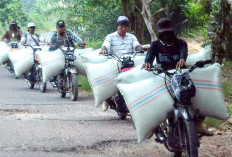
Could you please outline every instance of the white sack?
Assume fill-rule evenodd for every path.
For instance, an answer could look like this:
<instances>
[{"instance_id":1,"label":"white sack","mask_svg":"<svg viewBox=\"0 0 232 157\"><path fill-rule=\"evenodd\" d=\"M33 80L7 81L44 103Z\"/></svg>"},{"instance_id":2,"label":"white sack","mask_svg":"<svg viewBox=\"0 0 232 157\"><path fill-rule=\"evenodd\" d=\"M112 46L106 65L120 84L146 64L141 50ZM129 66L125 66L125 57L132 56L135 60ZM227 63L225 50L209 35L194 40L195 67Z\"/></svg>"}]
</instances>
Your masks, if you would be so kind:
<instances>
[{"instance_id":1,"label":"white sack","mask_svg":"<svg viewBox=\"0 0 232 157\"><path fill-rule=\"evenodd\" d=\"M9 60L8 53L10 51L10 47L4 42L0 42L0 64L2 64L7 61Z\"/></svg>"},{"instance_id":2,"label":"white sack","mask_svg":"<svg viewBox=\"0 0 232 157\"><path fill-rule=\"evenodd\" d=\"M203 61L212 59L212 49L211 45L208 45L206 46L199 52L188 55L186 62L187 65L190 66L194 65L196 62L201 60Z\"/></svg>"},{"instance_id":3,"label":"white sack","mask_svg":"<svg viewBox=\"0 0 232 157\"><path fill-rule=\"evenodd\" d=\"M33 67L34 63L34 57L33 50L30 48L25 48L23 49L11 51L9 51L8 55L11 62L14 68L14 71L15 75L19 77L20 76L24 73L27 72Z\"/></svg>"},{"instance_id":4,"label":"white sack","mask_svg":"<svg viewBox=\"0 0 232 157\"><path fill-rule=\"evenodd\" d=\"M65 67L65 59L64 55L61 51L61 50L50 51L45 51L41 50L43 51L37 51L36 54L38 57L41 64L43 76L43 82L45 83L51 78L60 74Z\"/></svg>"},{"instance_id":5,"label":"white sack","mask_svg":"<svg viewBox=\"0 0 232 157\"><path fill-rule=\"evenodd\" d=\"M117 66L120 66L117 61L113 60L109 60L109 61L102 63L97 64L87 63L85 64L86 68L87 75L89 83L93 91L94 98L96 107L103 103L103 101L107 100L107 99L116 94L118 90L117 89L115 86L115 82L116 82L115 78L118 76L120 67Z\"/></svg>"}]
</instances>

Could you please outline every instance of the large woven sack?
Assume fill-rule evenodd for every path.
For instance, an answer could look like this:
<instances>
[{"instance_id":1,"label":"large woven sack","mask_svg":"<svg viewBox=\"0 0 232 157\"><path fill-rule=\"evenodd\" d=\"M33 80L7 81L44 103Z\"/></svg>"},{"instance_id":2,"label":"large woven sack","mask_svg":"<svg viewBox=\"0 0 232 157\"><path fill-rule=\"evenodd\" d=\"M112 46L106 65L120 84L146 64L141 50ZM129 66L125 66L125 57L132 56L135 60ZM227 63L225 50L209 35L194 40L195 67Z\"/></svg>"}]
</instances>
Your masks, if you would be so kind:
<instances>
[{"instance_id":1,"label":"large woven sack","mask_svg":"<svg viewBox=\"0 0 232 157\"><path fill-rule=\"evenodd\" d=\"M124 98L128 108L130 112L135 125L138 139L138 142L140 142L144 139L162 122L167 118L167 113L173 109L173 106L172 106L174 102L167 90L164 79L158 76L154 76L154 77L133 83L127 84L117 84L117 86Z\"/></svg>"},{"instance_id":2,"label":"large woven sack","mask_svg":"<svg viewBox=\"0 0 232 157\"><path fill-rule=\"evenodd\" d=\"M83 63L93 63L95 64L102 63L109 60L108 57L101 54L99 54L100 50L101 49L99 49L86 53L84 53L80 54L81 60L82 58Z\"/></svg>"},{"instance_id":3,"label":"large woven sack","mask_svg":"<svg viewBox=\"0 0 232 157\"><path fill-rule=\"evenodd\" d=\"M194 71L191 73L191 77L196 87L196 95L192 100L193 107L200 110L200 114L206 117L212 117L224 120L229 116L227 112L227 108L224 99L224 95L222 90L221 81L221 68L220 64L216 63L212 65L204 68L199 68Z\"/></svg>"},{"instance_id":4,"label":"large woven sack","mask_svg":"<svg viewBox=\"0 0 232 157\"><path fill-rule=\"evenodd\" d=\"M74 65L77 70L79 74L86 76L86 72L85 67L81 58L80 55L90 53L93 51L93 48L87 48L85 49L76 49L74 55L76 56L76 60L74 61Z\"/></svg>"},{"instance_id":5,"label":"large woven sack","mask_svg":"<svg viewBox=\"0 0 232 157\"><path fill-rule=\"evenodd\" d=\"M10 51L10 47L4 42L0 42L0 64L2 64L7 61L9 60L8 53Z\"/></svg>"},{"instance_id":6,"label":"large woven sack","mask_svg":"<svg viewBox=\"0 0 232 157\"><path fill-rule=\"evenodd\" d=\"M116 84L119 90L123 96L130 111L135 124L139 143L148 136L160 123L166 119L167 112L172 109L173 101L168 92L164 82L163 73L158 76L156 75L147 79L133 83L127 84ZM219 64L214 64L204 68L197 69L191 73L191 77L196 87L196 96L192 98L192 104L195 109L199 109L202 116L208 117L212 117L222 119L226 119L230 115L228 115L221 86L221 68ZM168 82L168 87L170 84Z\"/></svg>"},{"instance_id":7,"label":"large woven sack","mask_svg":"<svg viewBox=\"0 0 232 157\"><path fill-rule=\"evenodd\" d=\"M65 58L63 53L59 50L51 51L52 52L41 50L43 51L37 51L36 54L38 57L41 64L43 76L43 82L45 83L51 78L60 74L64 68L65 66Z\"/></svg>"},{"instance_id":8,"label":"large woven sack","mask_svg":"<svg viewBox=\"0 0 232 157\"><path fill-rule=\"evenodd\" d=\"M116 94L118 90L117 89L115 86L115 82L116 82L115 78L118 76L119 72L120 66L117 61L113 60L110 60L103 63L96 64L88 63L85 64L86 68L87 75L89 83L93 91L94 98L96 107L103 103L103 101L107 100L107 99Z\"/></svg>"},{"instance_id":9,"label":"large woven sack","mask_svg":"<svg viewBox=\"0 0 232 157\"><path fill-rule=\"evenodd\" d=\"M211 45L208 45L206 46L199 52L192 54L188 55L186 62L186 64L190 66L194 65L197 61L203 60L203 61L212 59L212 49Z\"/></svg>"},{"instance_id":10,"label":"large woven sack","mask_svg":"<svg viewBox=\"0 0 232 157\"><path fill-rule=\"evenodd\" d=\"M143 68L142 69L143 64L141 64L132 69L123 73L120 73L116 79L117 81L117 83L121 83L126 84L133 83L144 80L155 76L156 72L152 72L148 71Z\"/></svg>"},{"instance_id":11,"label":"large woven sack","mask_svg":"<svg viewBox=\"0 0 232 157\"><path fill-rule=\"evenodd\" d=\"M8 55L11 62L13 64L14 70L15 75L19 77L20 76L24 73L27 72L33 67L34 63L34 57L33 50L30 48L25 48L23 49L11 51L8 52Z\"/></svg>"}]
</instances>

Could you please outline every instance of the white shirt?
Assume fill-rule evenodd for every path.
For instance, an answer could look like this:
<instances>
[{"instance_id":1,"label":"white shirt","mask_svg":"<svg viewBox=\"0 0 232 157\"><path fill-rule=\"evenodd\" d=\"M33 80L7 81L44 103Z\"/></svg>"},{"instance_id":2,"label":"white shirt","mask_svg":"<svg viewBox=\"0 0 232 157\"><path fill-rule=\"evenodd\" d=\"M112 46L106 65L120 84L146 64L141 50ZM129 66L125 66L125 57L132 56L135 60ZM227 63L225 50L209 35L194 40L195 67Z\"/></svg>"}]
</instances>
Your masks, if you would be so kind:
<instances>
[{"instance_id":1,"label":"white shirt","mask_svg":"<svg viewBox=\"0 0 232 157\"><path fill-rule=\"evenodd\" d=\"M125 38L123 38L116 32L110 34L106 36L106 37L102 46L107 48L108 52L112 52L118 56L120 56L124 54L125 53L130 53L135 51L135 47L139 45L140 45L137 39L133 34L127 33L126 32Z\"/></svg>"},{"instance_id":2,"label":"white shirt","mask_svg":"<svg viewBox=\"0 0 232 157\"><path fill-rule=\"evenodd\" d=\"M21 43L22 41L26 43L26 44L30 44L32 46L38 46L36 43L37 42L39 45L39 41L40 41L37 35L33 34L27 33L27 37L25 38L24 34L21 39ZM36 42L34 41L36 40Z\"/></svg>"}]
</instances>

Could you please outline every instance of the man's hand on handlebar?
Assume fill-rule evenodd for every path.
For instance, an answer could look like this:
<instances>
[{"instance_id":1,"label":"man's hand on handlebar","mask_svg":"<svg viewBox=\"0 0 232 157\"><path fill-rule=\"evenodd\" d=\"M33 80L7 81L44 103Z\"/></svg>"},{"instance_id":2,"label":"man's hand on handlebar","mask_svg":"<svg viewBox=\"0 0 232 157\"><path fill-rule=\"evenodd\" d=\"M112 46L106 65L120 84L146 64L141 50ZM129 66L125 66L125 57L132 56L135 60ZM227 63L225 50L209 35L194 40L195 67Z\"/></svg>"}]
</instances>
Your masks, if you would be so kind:
<instances>
[{"instance_id":1,"label":"man's hand on handlebar","mask_svg":"<svg viewBox=\"0 0 232 157\"><path fill-rule=\"evenodd\" d=\"M177 63L176 68L176 69L181 67L185 67L183 66L187 67L187 65L184 59L179 59L181 60Z\"/></svg>"},{"instance_id":2,"label":"man's hand on handlebar","mask_svg":"<svg viewBox=\"0 0 232 157\"><path fill-rule=\"evenodd\" d=\"M144 67L147 71L151 71L152 65L149 63L145 63L144 65L143 63L143 69Z\"/></svg>"},{"instance_id":3,"label":"man's hand on handlebar","mask_svg":"<svg viewBox=\"0 0 232 157\"><path fill-rule=\"evenodd\" d=\"M82 41L81 45L82 43L82 45L86 45L86 41Z\"/></svg>"}]
</instances>

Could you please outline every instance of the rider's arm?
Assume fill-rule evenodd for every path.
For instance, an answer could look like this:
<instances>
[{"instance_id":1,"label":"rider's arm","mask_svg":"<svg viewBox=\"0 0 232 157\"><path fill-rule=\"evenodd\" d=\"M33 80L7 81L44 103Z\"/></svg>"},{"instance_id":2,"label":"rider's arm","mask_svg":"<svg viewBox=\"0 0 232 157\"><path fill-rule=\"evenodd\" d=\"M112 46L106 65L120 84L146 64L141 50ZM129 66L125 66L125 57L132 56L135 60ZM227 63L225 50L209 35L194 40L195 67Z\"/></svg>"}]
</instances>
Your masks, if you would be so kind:
<instances>
[{"instance_id":1,"label":"rider's arm","mask_svg":"<svg viewBox=\"0 0 232 157\"><path fill-rule=\"evenodd\" d=\"M157 49L156 42L152 42L150 46L149 52L148 50L145 60L145 63L150 63L152 65L154 61L154 60L157 56L158 54ZM157 60L158 62L158 59Z\"/></svg>"},{"instance_id":2,"label":"rider's arm","mask_svg":"<svg viewBox=\"0 0 232 157\"><path fill-rule=\"evenodd\" d=\"M8 32L6 30L5 32L1 38L2 41L5 41L3 40L8 38L7 37Z\"/></svg>"},{"instance_id":3,"label":"rider's arm","mask_svg":"<svg viewBox=\"0 0 232 157\"><path fill-rule=\"evenodd\" d=\"M57 35L56 32L54 32L51 37L50 40L49 42L48 40L48 45L52 45L49 47L49 51L53 51L57 49L58 48L57 45L57 41L56 43L57 39Z\"/></svg>"},{"instance_id":4,"label":"rider's arm","mask_svg":"<svg viewBox=\"0 0 232 157\"><path fill-rule=\"evenodd\" d=\"M104 51L109 52L111 47L111 39L110 35L107 35L105 39L101 48L101 50L106 50Z\"/></svg>"},{"instance_id":5,"label":"rider's arm","mask_svg":"<svg viewBox=\"0 0 232 157\"><path fill-rule=\"evenodd\" d=\"M186 61L188 54L188 47L186 42L184 41L182 41L180 45L180 59L184 59Z\"/></svg>"},{"instance_id":6,"label":"rider's arm","mask_svg":"<svg viewBox=\"0 0 232 157\"><path fill-rule=\"evenodd\" d=\"M138 42L137 38L133 35L132 34L133 47L135 51L139 51L142 50L142 45Z\"/></svg>"},{"instance_id":7,"label":"rider's arm","mask_svg":"<svg viewBox=\"0 0 232 157\"><path fill-rule=\"evenodd\" d=\"M23 45L26 43L26 35L24 33L21 39L20 43Z\"/></svg>"},{"instance_id":8,"label":"rider's arm","mask_svg":"<svg viewBox=\"0 0 232 157\"><path fill-rule=\"evenodd\" d=\"M68 37L72 39L72 41L74 41L78 43L79 44L83 43L82 42L82 39L79 37L74 33L70 30L66 30L67 34Z\"/></svg>"}]
</instances>

